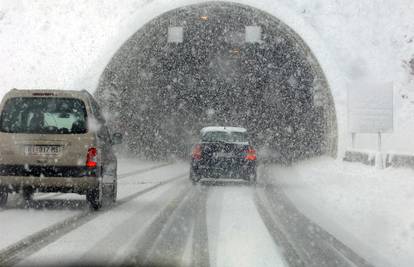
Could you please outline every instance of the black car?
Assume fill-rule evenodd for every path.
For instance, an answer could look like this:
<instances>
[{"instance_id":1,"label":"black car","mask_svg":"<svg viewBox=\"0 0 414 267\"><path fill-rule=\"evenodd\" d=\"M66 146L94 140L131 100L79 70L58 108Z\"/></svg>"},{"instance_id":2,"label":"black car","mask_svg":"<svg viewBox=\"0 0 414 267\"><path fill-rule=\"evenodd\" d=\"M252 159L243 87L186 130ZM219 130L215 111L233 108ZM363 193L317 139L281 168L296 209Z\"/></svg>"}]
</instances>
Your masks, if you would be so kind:
<instances>
[{"instance_id":1,"label":"black car","mask_svg":"<svg viewBox=\"0 0 414 267\"><path fill-rule=\"evenodd\" d=\"M191 161L190 178L193 182L197 182L202 178L235 178L244 179L255 183L257 177L256 170L256 165L257 159L256 152L248 140L247 130L239 127L206 127L201 130L200 137L200 142L194 145L192 152Z\"/></svg>"}]
</instances>

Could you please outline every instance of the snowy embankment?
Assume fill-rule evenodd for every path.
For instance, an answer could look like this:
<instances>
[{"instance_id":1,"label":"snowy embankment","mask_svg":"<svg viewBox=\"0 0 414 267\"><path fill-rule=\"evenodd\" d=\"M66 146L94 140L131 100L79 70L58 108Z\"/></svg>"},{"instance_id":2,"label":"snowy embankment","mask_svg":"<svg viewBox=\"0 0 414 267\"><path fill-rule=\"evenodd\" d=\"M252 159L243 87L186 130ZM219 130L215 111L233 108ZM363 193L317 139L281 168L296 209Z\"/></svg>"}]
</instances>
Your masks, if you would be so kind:
<instances>
[{"instance_id":1,"label":"snowy embankment","mask_svg":"<svg viewBox=\"0 0 414 267\"><path fill-rule=\"evenodd\" d=\"M285 193L297 207L303 213L369 261L376 266L414 266L414 211L414 170L408 169L395 169L391 168L380 170L359 164L338 161L328 158L321 158L303 162L291 167L272 166L269 170L269 182L276 184L281 187Z\"/></svg>"}]
</instances>

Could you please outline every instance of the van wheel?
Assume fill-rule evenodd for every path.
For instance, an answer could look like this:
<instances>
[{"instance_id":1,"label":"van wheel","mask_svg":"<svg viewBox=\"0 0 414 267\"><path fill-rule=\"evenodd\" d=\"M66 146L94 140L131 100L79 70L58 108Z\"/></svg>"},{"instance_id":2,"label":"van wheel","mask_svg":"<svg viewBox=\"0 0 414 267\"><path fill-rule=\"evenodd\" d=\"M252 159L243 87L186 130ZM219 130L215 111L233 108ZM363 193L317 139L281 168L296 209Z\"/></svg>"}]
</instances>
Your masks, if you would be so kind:
<instances>
[{"instance_id":1,"label":"van wheel","mask_svg":"<svg viewBox=\"0 0 414 267\"><path fill-rule=\"evenodd\" d=\"M111 205L116 201L117 193L117 188L116 181L115 183L106 185L104 186L101 185L97 188L88 191L86 195L87 200L90 204L91 206L94 210L98 210L102 208L102 207L106 207Z\"/></svg>"},{"instance_id":2,"label":"van wheel","mask_svg":"<svg viewBox=\"0 0 414 267\"><path fill-rule=\"evenodd\" d=\"M8 191L6 186L0 186L0 207L4 207L6 205L8 197Z\"/></svg>"},{"instance_id":3,"label":"van wheel","mask_svg":"<svg viewBox=\"0 0 414 267\"><path fill-rule=\"evenodd\" d=\"M117 169L116 166L113 170L112 167L110 172L105 172L103 169L104 176L104 180L103 178L104 183L103 190L104 206L109 205L111 205L116 202L117 196Z\"/></svg>"},{"instance_id":4,"label":"van wheel","mask_svg":"<svg viewBox=\"0 0 414 267\"><path fill-rule=\"evenodd\" d=\"M86 198L89 203L94 210L99 210L102 206L103 200L103 196L102 183L100 182L98 187L93 189L89 189L86 195Z\"/></svg>"},{"instance_id":5,"label":"van wheel","mask_svg":"<svg viewBox=\"0 0 414 267\"><path fill-rule=\"evenodd\" d=\"M34 189L30 187L27 187L23 188L22 192L22 196L24 200L26 203L26 204L31 201L33 200L34 190Z\"/></svg>"},{"instance_id":6,"label":"van wheel","mask_svg":"<svg viewBox=\"0 0 414 267\"><path fill-rule=\"evenodd\" d=\"M115 181L112 186L112 191L111 198L113 203L115 203L117 199L117 181Z\"/></svg>"}]
</instances>

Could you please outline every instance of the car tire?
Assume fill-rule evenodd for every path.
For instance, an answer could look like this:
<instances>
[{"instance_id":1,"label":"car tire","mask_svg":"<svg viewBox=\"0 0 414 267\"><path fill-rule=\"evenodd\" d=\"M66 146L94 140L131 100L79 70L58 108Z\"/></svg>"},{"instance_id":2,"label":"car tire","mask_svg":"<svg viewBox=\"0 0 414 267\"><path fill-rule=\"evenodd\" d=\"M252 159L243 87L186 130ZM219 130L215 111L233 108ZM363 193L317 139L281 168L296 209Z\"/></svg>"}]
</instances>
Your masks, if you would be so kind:
<instances>
[{"instance_id":1,"label":"car tire","mask_svg":"<svg viewBox=\"0 0 414 267\"><path fill-rule=\"evenodd\" d=\"M251 184L256 184L257 178L257 173L255 172L248 172L248 174L246 178L244 179L247 181Z\"/></svg>"},{"instance_id":2,"label":"car tire","mask_svg":"<svg viewBox=\"0 0 414 267\"><path fill-rule=\"evenodd\" d=\"M102 207L103 203L103 186L101 181L100 180L98 187L91 189L88 190L86 194L86 198L88 202L89 202L92 209L96 211L98 210Z\"/></svg>"},{"instance_id":3,"label":"car tire","mask_svg":"<svg viewBox=\"0 0 414 267\"><path fill-rule=\"evenodd\" d=\"M257 175L258 174L254 173L250 175L250 179L249 180L251 184L256 185L257 181Z\"/></svg>"},{"instance_id":4,"label":"car tire","mask_svg":"<svg viewBox=\"0 0 414 267\"><path fill-rule=\"evenodd\" d=\"M6 186L0 186L0 207L4 207L7 203L8 197L8 190Z\"/></svg>"}]
</instances>

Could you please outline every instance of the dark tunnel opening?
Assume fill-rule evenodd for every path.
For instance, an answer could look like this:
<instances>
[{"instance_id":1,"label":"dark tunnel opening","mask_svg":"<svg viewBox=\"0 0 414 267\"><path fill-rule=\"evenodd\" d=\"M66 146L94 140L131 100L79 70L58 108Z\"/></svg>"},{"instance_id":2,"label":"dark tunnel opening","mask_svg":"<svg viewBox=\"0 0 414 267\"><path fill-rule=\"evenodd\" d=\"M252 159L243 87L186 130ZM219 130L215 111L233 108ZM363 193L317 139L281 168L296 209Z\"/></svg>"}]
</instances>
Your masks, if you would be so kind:
<instances>
[{"instance_id":1,"label":"dark tunnel opening","mask_svg":"<svg viewBox=\"0 0 414 267\"><path fill-rule=\"evenodd\" d=\"M277 161L288 162L324 154L335 155L337 143L335 110L329 87L321 68L309 49L299 36L276 18L262 11L250 7L232 3L215 2L184 7L167 12L149 22L126 41L114 56L102 75L95 95L108 116L109 123L116 129L125 133L125 145L129 151L153 159L161 159L173 155L184 158L188 156L191 144L195 142L201 127L213 125L240 126L249 129L251 140L263 155ZM178 40L169 41L171 27L179 29ZM250 37L247 26L254 30Z\"/></svg>"}]
</instances>

